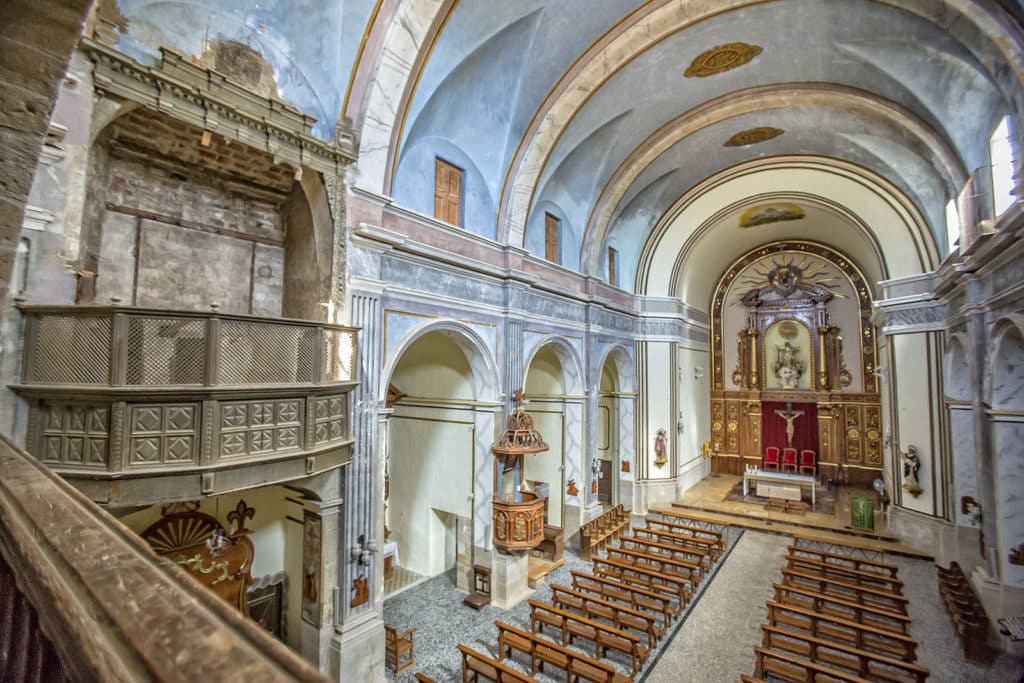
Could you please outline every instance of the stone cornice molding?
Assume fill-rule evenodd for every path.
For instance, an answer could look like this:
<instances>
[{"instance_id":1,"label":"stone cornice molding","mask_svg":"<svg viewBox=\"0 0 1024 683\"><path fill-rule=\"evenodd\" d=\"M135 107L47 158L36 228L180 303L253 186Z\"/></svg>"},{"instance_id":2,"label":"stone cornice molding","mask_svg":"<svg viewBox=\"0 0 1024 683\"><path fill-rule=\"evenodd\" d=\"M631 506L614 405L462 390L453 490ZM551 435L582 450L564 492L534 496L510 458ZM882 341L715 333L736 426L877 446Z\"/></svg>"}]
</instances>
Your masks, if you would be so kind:
<instances>
[{"instance_id":1,"label":"stone cornice molding","mask_svg":"<svg viewBox=\"0 0 1024 683\"><path fill-rule=\"evenodd\" d=\"M169 49L162 49L163 60L156 66L145 66L112 48L83 37L79 46L94 64L94 86L97 93L134 102L179 120L272 154L277 161L299 168L305 166L331 176L343 174L346 167L356 160L358 142L350 131L340 131L337 143L321 141L310 133L315 119L280 101L258 95L231 81L223 73L194 65L185 57Z\"/></svg>"}]
</instances>

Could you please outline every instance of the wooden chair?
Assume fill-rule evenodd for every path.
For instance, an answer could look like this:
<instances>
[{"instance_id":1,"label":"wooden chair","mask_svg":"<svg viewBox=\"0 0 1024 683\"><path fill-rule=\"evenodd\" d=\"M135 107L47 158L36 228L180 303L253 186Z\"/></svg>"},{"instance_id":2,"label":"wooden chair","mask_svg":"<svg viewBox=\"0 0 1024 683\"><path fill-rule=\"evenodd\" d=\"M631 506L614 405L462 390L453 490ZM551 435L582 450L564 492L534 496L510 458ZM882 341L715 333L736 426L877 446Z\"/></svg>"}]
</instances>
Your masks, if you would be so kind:
<instances>
[{"instance_id":1,"label":"wooden chair","mask_svg":"<svg viewBox=\"0 0 1024 683\"><path fill-rule=\"evenodd\" d=\"M411 628L400 634L393 628L385 625L385 654L386 664L392 667L396 675L411 667L414 663L413 642L413 634L417 628Z\"/></svg>"},{"instance_id":2,"label":"wooden chair","mask_svg":"<svg viewBox=\"0 0 1024 683\"><path fill-rule=\"evenodd\" d=\"M797 450L794 448L784 448L782 455L782 463L781 467L783 472L788 471L788 468L792 468L793 473L797 472L798 463L797 460Z\"/></svg>"},{"instance_id":3,"label":"wooden chair","mask_svg":"<svg viewBox=\"0 0 1024 683\"><path fill-rule=\"evenodd\" d=\"M480 565L475 564L473 568L474 582L474 591L464 598L463 603L478 610L491 602L490 573L490 568Z\"/></svg>"},{"instance_id":4,"label":"wooden chair","mask_svg":"<svg viewBox=\"0 0 1024 683\"><path fill-rule=\"evenodd\" d=\"M771 446L766 448L763 464L763 469L766 470L773 469L778 471L780 466L780 458L779 460L780 451L778 447Z\"/></svg>"},{"instance_id":5,"label":"wooden chair","mask_svg":"<svg viewBox=\"0 0 1024 683\"><path fill-rule=\"evenodd\" d=\"M799 469L800 473L804 473L806 469L809 470L812 476L816 476L816 453L811 450L802 450L800 453L800 458Z\"/></svg>"}]
</instances>

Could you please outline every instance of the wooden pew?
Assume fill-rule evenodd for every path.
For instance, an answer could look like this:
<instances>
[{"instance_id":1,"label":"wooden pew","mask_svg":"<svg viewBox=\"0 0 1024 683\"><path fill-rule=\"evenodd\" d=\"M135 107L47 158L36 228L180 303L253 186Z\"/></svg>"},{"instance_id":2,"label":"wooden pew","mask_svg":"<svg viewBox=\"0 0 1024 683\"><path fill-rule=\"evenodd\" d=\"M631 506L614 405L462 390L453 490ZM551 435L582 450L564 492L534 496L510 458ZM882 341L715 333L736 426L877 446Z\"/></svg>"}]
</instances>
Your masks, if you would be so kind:
<instances>
[{"instance_id":1,"label":"wooden pew","mask_svg":"<svg viewBox=\"0 0 1024 683\"><path fill-rule=\"evenodd\" d=\"M631 524L631 511L619 504L595 518L586 522L581 525L579 534L581 555L584 559L589 560L595 551L599 552L607 543L618 539L624 529L629 528Z\"/></svg>"},{"instance_id":2,"label":"wooden pew","mask_svg":"<svg viewBox=\"0 0 1024 683\"><path fill-rule=\"evenodd\" d=\"M744 674L741 674L741 683L768 683L763 679Z\"/></svg>"},{"instance_id":3,"label":"wooden pew","mask_svg":"<svg viewBox=\"0 0 1024 683\"><path fill-rule=\"evenodd\" d=\"M590 592L610 600L614 600L637 609L662 614L666 629L671 623L672 619L680 614L685 607L685 601L677 602L674 598L662 593L607 577L571 570L573 589Z\"/></svg>"},{"instance_id":4,"label":"wooden pew","mask_svg":"<svg viewBox=\"0 0 1024 683\"><path fill-rule=\"evenodd\" d=\"M703 572L711 567L710 553L705 549L692 546L686 546L643 537L635 535L621 537L619 541L620 547L626 547L645 552L656 554L664 554L671 558L692 561L701 566Z\"/></svg>"},{"instance_id":5,"label":"wooden pew","mask_svg":"<svg viewBox=\"0 0 1024 683\"><path fill-rule=\"evenodd\" d=\"M755 676L766 677L771 676L799 683L819 681L836 681L844 683L871 683L866 679L840 671L814 662L781 652L770 650L760 647L755 647L756 664L755 669Z\"/></svg>"},{"instance_id":6,"label":"wooden pew","mask_svg":"<svg viewBox=\"0 0 1024 683\"><path fill-rule=\"evenodd\" d=\"M843 598L861 604L868 605L881 609L886 609L901 614L906 614L907 598L901 594L851 583L802 569L782 568L783 583L794 585L805 585L821 593Z\"/></svg>"},{"instance_id":7,"label":"wooden pew","mask_svg":"<svg viewBox=\"0 0 1024 683\"><path fill-rule=\"evenodd\" d=\"M621 547L612 547L607 549L608 558L619 558L637 566L644 566L650 569L658 571L665 575L687 580L691 582L691 587L695 589L701 580L703 572L700 563L687 560L676 559L662 555L658 555L648 552L639 551Z\"/></svg>"},{"instance_id":8,"label":"wooden pew","mask_svg":"<svg viewBox=\"0 0 1024 683\"><path fill-rule=\"evenodd\" d=\"M899 568L893 564L833 553L795 545L788 546L788 554L793 555L801 555L815 558L842 566L846 566L861 571L870 571L895 578Z\"/></svg>"},{"instance_id":9,"label":"wooden pew","mask_svg":"<svg viewBox=\"0 0 1024 683\"><path fill-rule=\"evenodd\" d=\"M662 508L651 511L686 525L692 528L697 528L704 531L714 531L719 533L725 545L728 545L731 525L719 517L704 514L698 511L684 510L672 508Z\"/></svg>"},{"instance_id":10,"label":"wooden pew","mask_svg":"<svg viewBox=\"0 0 1024 683\"><path fill-rule=\"evenodd\" d=\"M494 683L537 683L535 679L501 662L461 644L456 644L462 655L462 683L469 683L480 680L490 681ZM423 681L421 674L417 674L417 679Z\"/></svg>"},{"instance_id":11,"label":"wooden pew","mask_svg":"<svg viewBox=\"0 0 1024 683\"><path fill-rule=\"evenodd\" d=\"M415 678L418 683L436 683L436 680L426 675L421 672L414 673ZM465 680L465 672L464 674L464 682ZM531 678L526 680L532 680Z\"/></svg>"},{"instance_id":12,"label":"wooden pew","mask_svg":"<svg viewBox=\"0 0 1024 683\"><path fill-rule=\"evenodd\" d=\"M633 535L645 537L665 543L669 543L699 551L708 556L713 564L721 556L722 550L718 542L709 538L677 533L650 526L633 528Z\"/></svg>"},{"instance_id":13,"label":"wooden pew","mask_svg":"<svg viewBox=\"0 0 1024 683\"><path fill-rule=\"evenodd\" d=\"M619 651L631 657L633 674L640 671L650 651L643 645L639 636L558 607L531 599L527 601L531 609L531 628L534 633L541 633L544 626L551 626L559 629L562 635L562 644L572 644L574 637L580 637L595 643L595 656L599 659L605 658L608 649Z\"/></svg>"},{"instance_id":14,"label":"wooden pew","mask_svg":"<svg viewBox=\"0 0 1024 683\"><path fill-rule=\"evenodd\" d=\"M991 656L991 651L987 644L989 621L986 613L973 587L957 562L952 562L948 570L936 564L938 575L940 592L946 604L954 625L961 639L966 657L972 661L985 663Z\"/></svg>"},{"instance_id":15,"label":"wooden pew","mask_svg":"<svg viewBox=\"0 0 1024 683\"><path fill-rule=\"evenodd\" d=\"M837 616L885 630L908 635L911 621L909 616L888 610L879 610L874 607L850 601L840 597L820 593L804 586L773 583L776 601L785 604L795 605L816 612Z\"/></svg>"},{"instance_id":16,"label":"wooden pew","mask_svg":"<svg viewBox=\"0 0 1024 683\"><path fill-rule=\"evenodd\" d=\"M498 642L499 660L512 657L513 650L524 653L529 657L531 675L543 670L544 665L548 664L566 672L567 681L583 680L593 683L631 683L633 678L619 673L614 666L598 660L537 635L528 632L501 621L494 621L499 631Z\"/></svg>"},{"instance_id":17,"label":"wooden pew","mask_svg":"<svg viewBox=\"0 0 1024 683\"><path fill-rule=\"evenodd\" d=\"M666 630L657 624L657 619L654 615L615 603L588 593L583 592L558 584L551 584L552 604L565 609L574 609L592 619L603 619L612 623L619 629L631 629L647 636L649 648L653 648L658 640Z\"/></svg>"},{"instance_id":18,"label":"wooden pew","mask_svg":"<svg viewBox=\"0 0 1024 683\"><path fill-rule=\"evenodd\" d=\"M882 575L872 571L864 571L815 558L796 555L789 553L787 557L787 567L795 569L802 569L829 577L834 577L856 585L877 588L893 593L902 594L903 582L897 578L886 575Z\"/></svg>"},{"instance_id":19,"label":"wooden pew","mask_svg":"<svg viewBox=\"0 0 1024 683\"><path fill-rule=\"evenodd\" d=\"M793 534L794 543L797 547L817 550L836 555L846 556L852 558L861 558L882 563L885 555L884 546L879 542L866 539L857 540L851 537L845 537L841 540L836 540L836 535L818 533L811 530L803 530Z\"/></svg>"},{"instance_id":20,"label":"wooden pew","mask_svg":"<svg viewBox=\"0 0 1024 683\"><path fill-rule=\"evenodd\" d=\"M690 581L669 577L660 572L615 558L593 558L594 573L599 575L606 576L671 596L684 605L691 598Z\"/></svg>"},{"instance_id":21,"label":"wooden pew","mask_svg":"<svg viewBox=\"0 0 1024 683\"><path fill-rule=\"evenodd\" d=\"M762 625L763 640L762 648L787 652L825 665L848 670L854 674L871 680L895 683L923 683L929 675L928 669L913 663L903 661L859 649L852 646L769 625Z\"/></svg>"},{"instance_id":22,"label":"wooden pew","mask_svg":"<svg viewBox=\"0 0 1024 683\"><path fill-rule=\"evenodd\" d=\"M686 524L670 519L654 519L647 517L645 523L648 528L656 528L684 536L712 541L719 551L724 551L728 543L728 533Z\"/></svg>"},{"instance_id":23,"label":"wooden pew","mask_svg":"<svg viewBox=\"0 0 1024 683\"><path fill-rule=\"evenodd\" d=\"M851 645L859 649L874 651L906 661L911 662L916 660L917 641L908 636L877 628L839 617L821 614L792 605L786 605L773 600L767 602L769 625L777 626L781 624L803 630L816 637L820 637Z\"/></svg>"}]
</instances>

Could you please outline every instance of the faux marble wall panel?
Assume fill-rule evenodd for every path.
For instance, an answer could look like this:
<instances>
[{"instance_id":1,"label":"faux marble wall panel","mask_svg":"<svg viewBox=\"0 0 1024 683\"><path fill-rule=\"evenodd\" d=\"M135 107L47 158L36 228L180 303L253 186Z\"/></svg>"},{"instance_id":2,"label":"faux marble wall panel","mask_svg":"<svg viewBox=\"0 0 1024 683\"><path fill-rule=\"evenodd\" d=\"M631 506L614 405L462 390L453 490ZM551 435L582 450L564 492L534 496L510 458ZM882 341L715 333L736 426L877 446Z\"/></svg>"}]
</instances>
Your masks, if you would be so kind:
<instances>
[{"instance_id":1,"label":"faux marble wall panel","mask_svg":"<svg viewBox=\"0 0 1024 683\"><path fill-rule=\"evenodd\" d=\"M963 497L969 496L979 501L977 486L977 467L974 440L973 410L968 406L953 406L950 411L950 425L954 473L956 520L958 525L972 527L979 526L972 519L961 511L961 501Z\"/></svg>"},{"instance_id":2,"label":"faux marble wall panel","mask_svg":"<svg viewBox=\"0 0 1024 683\"><path fill-rule=\"evenodd\" d=\"M1011 422L998 422L994 425L997 460L997 475L996 490L998 505L998 525L1000 568L1005 584L1024 588L1024 564L1010 562L1010 552L1024 553L1024 460L1021 456L1021 445L1024 441L1024 422L1017 421ZM1017 562L1024 561L1018 553Z\"/></svg>"}]
</instances>

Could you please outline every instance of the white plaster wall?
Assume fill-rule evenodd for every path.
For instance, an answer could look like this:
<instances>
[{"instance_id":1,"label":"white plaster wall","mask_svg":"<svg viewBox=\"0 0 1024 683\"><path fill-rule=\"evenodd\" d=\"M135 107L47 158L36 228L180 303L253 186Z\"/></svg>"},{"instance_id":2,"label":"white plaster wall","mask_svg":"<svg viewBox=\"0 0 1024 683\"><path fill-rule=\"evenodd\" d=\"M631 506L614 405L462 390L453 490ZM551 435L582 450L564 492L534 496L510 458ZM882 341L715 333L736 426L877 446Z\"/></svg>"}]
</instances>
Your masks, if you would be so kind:
<instances>
[{"instance_id":1,"label":"white plaster wall","mask_svg":"<svg viewBox=\"0 0 1024 683\"><path fill-rule=\"evenodd\" d=\"M563 526L563 493L566 482L562 480L564 415L560 406L556 404L546 403L542 406L539 402L531 401L528 410L529 414L534 417L536 427L550 447L548 451L524 456L524 479L530 481L544 481L550 485L550 495L548 503L548 525ZM577 481L577 486L583 486L582 482Z\"/></svg>"},{"instance_id":2,"label":"white plaster wall","mask_svg":"<svg viewBox=\"0 0 1024 683\"><path fill-rule=\"evenodd\" d=\"M647 466L647 477L651 479L666 479L673 476L667 464L659 469L655 464L654 440L659 428L664 428L669 436L666 457L671 458L671 451L674 443L672 437L676 421L671 409L671 401L674 381L670 371L671 364L672 345L668 342L648 342L646 346L647 350L646 382L647 394L645 430L638 448L637 459L645 459Z\"/></svg>"},{"instance_id":3,"label":"white plaster wall","mask_svg":"<svg viewBox=\"0 0 1024 683\"><path fill-rule=\"evenodd\" d=\"M911 444L916 446L921 467L918 473L918 480L923 491L916 498L902 490L902 505L911 510L933 515L935 497L932 468L938 465L939 460L933 450L930 385L931 369L929 365L930 351L926 333L892 336L891 341L895 366L888 371L889 382L896 382L893 388L896 400L898 427L897 441L901 454ZM898 486L902 487L902 457L896 463Z\"/></svg>"},{"instance_id":4,"label":"white plaster wall","mask_svg":"<svg viewBox=\"0 0 1024 683\"><path fill-rule=\"evenodd\" d=\"M677 382L677 404L678 408L677 421L681 419L683 426L683 434L677 434L678 454L678 465L680 473L691 472L697 467L701 474L685 488L700 480L703 475L701 452L701 443L710 440L710 387L711 379L709 355L707 351L687 348L679 348L677 354L677 367L679 371Z\"/></svg>"},{"instance_id":5,"label":"white plaster wall","mask_svg":"<svg viewBox=\"0 0 1024 683\"><path fill-rule=\"evenodd\" d=\"M389 469L390 492L388 515L388 524L393 540L397 543L401 565L419 574L433 576L442 573L455 564L455 552L446 552L454 541L455 525L446 523L441 513L471 517L472 508L469 496L473 489L474 430L471 413L453 410L396 406L395 412L388 421Z\"/></svg>"}]
</instances>

